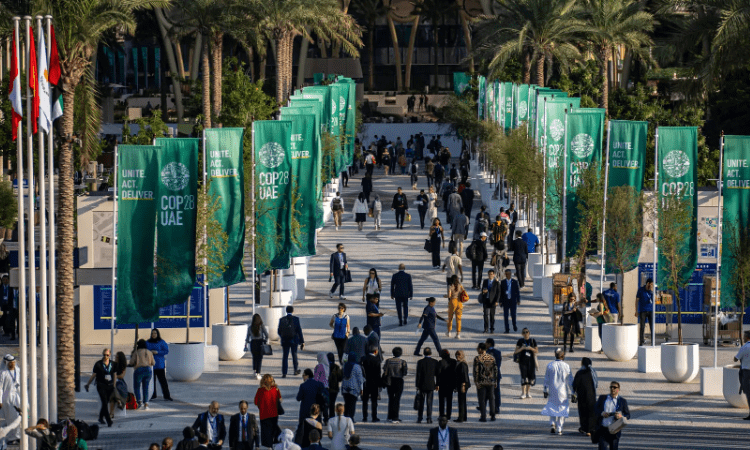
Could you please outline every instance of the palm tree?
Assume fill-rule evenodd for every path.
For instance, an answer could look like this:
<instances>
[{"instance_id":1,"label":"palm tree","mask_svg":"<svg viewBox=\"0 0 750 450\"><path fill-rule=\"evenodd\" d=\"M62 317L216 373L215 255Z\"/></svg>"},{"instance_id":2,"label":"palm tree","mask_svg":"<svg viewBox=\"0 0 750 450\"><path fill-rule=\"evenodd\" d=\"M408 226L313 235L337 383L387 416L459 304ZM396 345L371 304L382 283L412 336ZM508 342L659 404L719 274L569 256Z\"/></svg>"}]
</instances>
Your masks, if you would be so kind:
<instances>
[{"instance_id":1,"label":"palm tree","mask_svg":"<svg viewBox=\"0 0 750 450\"><path fill-rule=\"evenodd\" d=\"M608 96L610 85L615 80L608 80L608 72L607 68L609 57L613 56L613 62L617 60L613 53L617 47L623 47L634 55L644 59L650 59L647 47L652 44L650 34L653 30L655 21L651 13L644 11L642 3L635 0L585 0L580 7L580 17L586 24L585 37L594 48L600 63L600 75L602 79L602 93L599 105L608 113Z\"/></svg>"},{"instance_id":2,"label":"palm tree","mask_svg":"<svg viewBox=\"0 0 750 450\"><path fill-rule=\"evenodd\" d=\"M528 58L529 64L524 64L524 79L531 79L532 64L536 64L536 83L540 86L545 86L545 63L551 64L555 61L565 67L579 59L581 55L576 45L578 41L578 34L583 28L584 23L575 16L576 0L500 0L497 14L490 16L481 16L476 29L476 35L482 38L476 47L475 55L489 57L489 66L492 71L498 71L512 57Z\"/></svg>"},{"instance_id":3,"label":"palm tree","mask_svg":"<svg viewBox=\"0 0 750 450\"><path fill-rule=\"evenodd\" d=\"M92 67L92 58L105 32L117 26L129 32L134 32L136 25L133 14L134 10L168 6L168 0L39 0L35 7L35 14L51 14L54 18L56 36L59 48L64 108L62 119L62 135L68 137L74 134L74 108L76 88ZM73 257L75 241L74 214L75 210L73 178L74 158L72 142L69 138L64 140L59 148L59 221L58 231L59 241L57 319L57 337L58 417L75 417L74 348L74 280Z\"/></svg>"},{"instance_id":4,"label":"palm tree","mask_svg":"<svg viewBox=\"0 0 750 450\"><path fill-rule=\"evenodd\" d=\"M312 41L312 34L327 41L340 44L345 52L356 58L359 53L357 48L361 46L361 30L352 17L341 10L338 0L247 0L242 7L247 20L256 20L262 29L266 30L275 44L276 60L276 99L282 105L291 91L293 57L293 43L296 36Z\"/></svg>"},{"instance_id":5,"label":"palm tree","mask_svg":"<svg viewBox=\"0 0 750 450\"><path fill-rule=\"evenodd\" d=\"M369 92L374 90L374 73L375 69L374 60L374 37L377 20L387 14L389 9L382 0L354 0L351 4L352 14L361 19L366 25L368 40L368 88Z\"/></svg>"},{"instance_id":6,"label":"palm tree","mask_svg":"<svg viewBox=\"0 0 750 450\"><path fill-rule=\"evenodd\" d=\"M445 21L445 17L449 15L455 15L460 12L455 0L419 0L414 3L414 7L412 14L419 16L423 22L430 23L432 30L433 57L435 84L438 85L439 68L438 57L439 43L438 24Z\"/></svg>"}]
</instances>

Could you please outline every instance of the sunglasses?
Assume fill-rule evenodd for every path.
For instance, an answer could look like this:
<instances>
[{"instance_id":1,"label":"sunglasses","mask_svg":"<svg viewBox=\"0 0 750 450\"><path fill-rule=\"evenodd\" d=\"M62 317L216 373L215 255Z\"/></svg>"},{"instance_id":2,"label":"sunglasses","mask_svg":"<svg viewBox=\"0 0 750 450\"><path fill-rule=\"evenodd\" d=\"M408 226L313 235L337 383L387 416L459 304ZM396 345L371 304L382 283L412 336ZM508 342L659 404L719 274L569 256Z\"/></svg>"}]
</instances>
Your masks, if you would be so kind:
<instances>
[{"instance_id":1,"label":"sunglasses","mask_svg":"<svg viewBox=\"0 0 750 450\"><path fill-rule=\"evenodd\" d=\"M611 391L613 389L618 390L616 389L620 389L619 386L610 386Z\"/></svg>"}]
</instances>

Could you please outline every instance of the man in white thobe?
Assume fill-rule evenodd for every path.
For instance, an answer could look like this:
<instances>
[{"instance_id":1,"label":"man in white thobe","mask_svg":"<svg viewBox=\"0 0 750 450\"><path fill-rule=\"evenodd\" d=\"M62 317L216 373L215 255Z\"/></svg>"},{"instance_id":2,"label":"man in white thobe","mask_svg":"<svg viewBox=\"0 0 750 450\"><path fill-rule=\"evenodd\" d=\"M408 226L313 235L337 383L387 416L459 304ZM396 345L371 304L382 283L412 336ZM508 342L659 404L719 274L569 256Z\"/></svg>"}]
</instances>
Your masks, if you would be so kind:
<instances>
[{"instance_id":1,"label":"man in white thobe","mask_svg":"<svg viewBox=\"0 0 750 450\"><path fill-rule=\"evenodd\" d=\"M19 417L20 401L20 386L21 376L20 371L16 366L15 356L8 354L3 359L3 366L0 372L0 414L5 420L4 426L8 426L14 422ZM21 433L19 425L7 433L6 440L10 442L20 439Z\"/></svg>"},{"instance_id":2,"label":"man in white thobe","mask_svg":"<svg viewBox=\"0 0 750 450\"><path fill-rule=\"evenodd\" d=\"M572 386L573 378L571 372L570 366L564 362L565 352L561 349L557 349L555 353L556 361L549 363L546 370L544 386L544 396L548 400L541 414L550 417L551 433L561 435L565 418L569 416L569 395L573 393Z\"/></svg>"}]
</instances>

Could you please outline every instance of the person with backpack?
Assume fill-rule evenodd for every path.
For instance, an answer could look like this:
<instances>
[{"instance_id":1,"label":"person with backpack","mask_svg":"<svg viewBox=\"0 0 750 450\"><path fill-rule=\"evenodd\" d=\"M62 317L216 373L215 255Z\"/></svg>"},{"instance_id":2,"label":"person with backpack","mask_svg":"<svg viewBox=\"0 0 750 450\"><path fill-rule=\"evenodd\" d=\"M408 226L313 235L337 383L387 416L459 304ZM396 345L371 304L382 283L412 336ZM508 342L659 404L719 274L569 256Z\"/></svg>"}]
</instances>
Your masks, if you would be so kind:
<instances>
[{"instance_id":1,"label":"person with backpack","mask_svg":"<svg viewBox=\"0 0 750 450\"><path fill-rule=\"evenodd\" d=\"M344 201L339 192L337 192L335 197L331 201L330 207L333 215L335 229L338 231L341 224L341 218L344 211Z\"/></svg>"},{"instance_id":2,"label":"person with backpack","mask_svg":"<svg viewBox=\"0 0 750 450\"><path fill-rule=\"evenodd\" d=\"M372 210L372 214L374 223L375 230L381 230L382 208L382 204L378 195L376 195L374 199L370 205L370 209Z\"/></svg>"},{"instance_id":3,"label":"person with backpack","mask_svg":"<svg viewBox=\"0 0 750 450\"><path fill-rule=\"evenodd\" d=\"M375 156L370 152L368 152L366 156L364 161L365 163L366 175L368 175L372 176L376 160Z\"/></svg>"},{"instance_id":4,"label":"person with backpack","mask_svg":"<svg viewBox=\"0 0 750 450\"><path fill-rule=\"evenodd\" d=\"M497 365L494 357L486 352L488 346L484 343L479 343L477 347L477 355L474 360L473 367L473 371L474 383L477 389L478 400L481 416L479 422L487 422L486 415L487 404L489 403L491 421L496 421L494 390L497 383L498 373Z\"/></svg>"},{"instance_id":5,"label":"person with backpack","mask_svg":"<svg viewBox=\"0 0 750 450\"><path fill-rule=\"evenodd\" d=\"M294 310L293 306L287 306L286 311L287 315L280 319L277 331L280 338L283 352L282 361L282 378L286 378L288 369L288 356L291 351L293 361L294 375L298 375L302 372L298 368L297 347L304 350L304 339L300 323L299 318L293 315Z\"/></svg>"},{"instance_id":6,"label":"person with backpack","mask_svg":"<svg viewBox=\"0 0 750 450\"><path fill-rule=\"evenodd\" d=\"M56 436L50 430L48 421L43 418L39 418L36 425L25 429L24 432L28 436L37 440L37 450L55 450L57 446ZM18 419L20 421L20 415Z\"/></svg>"},{"instance_id":7,"label":"person with backpack","mask_svg":"<svg viewBox=\"0 0 750 450\"><path fill-rule=\"evenodd\" d=\"M482 279L484 264L488 256L485 243L487 238L487 234L483 232L479 235L479 239L475 238L469 246L467 246L466 255L472 266L472 289L478 290L482 283Z\"/></svg>"}]
</instances>

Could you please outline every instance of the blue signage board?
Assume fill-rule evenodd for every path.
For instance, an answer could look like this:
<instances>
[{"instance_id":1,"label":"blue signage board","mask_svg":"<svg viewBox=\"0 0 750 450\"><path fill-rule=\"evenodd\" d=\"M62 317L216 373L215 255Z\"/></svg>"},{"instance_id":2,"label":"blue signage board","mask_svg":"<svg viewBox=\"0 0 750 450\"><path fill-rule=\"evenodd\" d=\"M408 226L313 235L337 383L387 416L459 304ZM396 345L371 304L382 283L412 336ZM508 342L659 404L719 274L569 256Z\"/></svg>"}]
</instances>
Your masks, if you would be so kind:
<instances>
[{"instance_id":1,"label":"blue signage board","mask_svg":"<svg viewBox=\"0 0 750 450\"><path fill-rule=\"evenodd\" d=\"M703 278L706 276L716 276L716 263L698 263L689 283L687 289L680 289L680 298L681 308L683 313L682 320L684 324L703 324L704 299ZM653 263L640 263L638 268L639 280L643 281L652 276L653 270ZM664 305L656 305L656 323L665 323L666 319L666 309ZM677 306L672 304L672 322L677 324ZM664 283L659 282L659 292L665 289ZM641 282L641 286L645 283Z\"/></svg>"}]
</instances>

